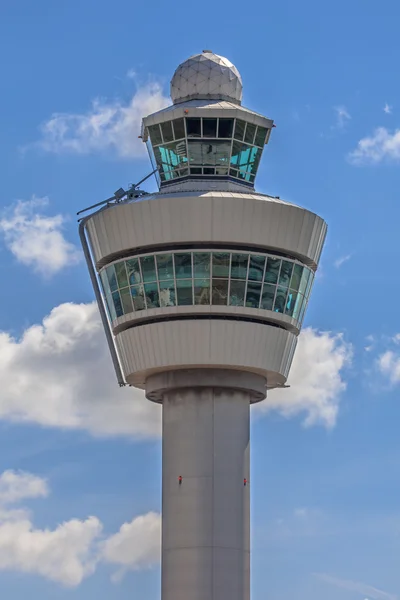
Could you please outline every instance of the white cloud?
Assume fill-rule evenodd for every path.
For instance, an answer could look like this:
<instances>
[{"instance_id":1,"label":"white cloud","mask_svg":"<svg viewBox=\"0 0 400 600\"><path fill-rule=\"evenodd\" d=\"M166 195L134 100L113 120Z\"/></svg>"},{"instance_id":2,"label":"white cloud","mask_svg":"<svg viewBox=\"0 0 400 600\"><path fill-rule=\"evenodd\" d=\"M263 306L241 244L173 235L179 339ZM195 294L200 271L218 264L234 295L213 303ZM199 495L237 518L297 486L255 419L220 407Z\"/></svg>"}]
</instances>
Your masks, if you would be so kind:
<instances>
[{"instance_id":1,"label":"white cloud","mask_svg":"<svg viewBox=\"0 0 400 600\"><path fill-rule=\"evenodd\" d=\"M346 384L342 377L342 370L350 364L352 355L352 348L350 344L345 342L341 334L334 335L328 332L319 332L311 328L305 328L300 335L288 382L291 387L287 389L280 389L269 392L267 400L254 406L261 411L276 409L286 417L290 417L302 413L306 414L304 424L308 426L320 423L327 427L331 427L335 425L338 414L341 393L346 389Z\"/></svg>"},{"instance_id":2,"label":"white cloud","mask_svg":"<svg viewBox=\"0 0 400 600\"><path fill-rule=\"evenodd\" d=\"M160 110L170 104L170 100L163 93L161 86L157 83L150 83L138 89L129 102L125 104L119 101L107 102L100 100L95 100L87 113L81 114L57 113L53 114L50 119L41 126L41 138L37 145L46 151L56 153L65 152L79 154L86 154L111 150L121 157L126 158L139 157L144 154L144 144L138 138L141 131L141 122L143 117ZM128 77L132 77L134 72L129 70Z\"/></svg>"},{"instance_id":3,"label":"white cloud","mask_svg":"<svg viewBox=\"0 0 400 600\"><path fill-rule=\"evenodd\" d=\"M5 210L0 221L0 231L3 235L6 246L21 264L32 267L36 271L45 276L53 275L65 267L76 264L81 259L81 254L76 247L65 239L62 230L66 219L62 215L48 216L44 215L42 211L48 204L48 198L34 198L30 201L19 201L13 206Z\"/></svg>"},{"instance_id":4,"label":"white cloud","mask_svg":"<svg viewBox=\"0 0 400 600\"><path fill-rule=\"evenodd\" d=\"M348 155L349 161L353 164L359 165L364 164L377 164L386 159L395 161L399 161L400 157L400 130L395 130L392 134L386 127L379 127L374 131L372 135L361 139L358 143L356 149Z\"/></svg>"},{"instance_id":5,"label":"white cloud","mask_svg":"<svg viewBox=\"0 0 400 600\"><path fill-rule=\"evenodd\" d=\"M114 575L114 580L119 580L127 570L133 570L149 568L160 562L161 535L161 515L151 512L145 515L134 518L130 523L126 523L121 526L119 532L109 537L102 545L101 556L103 561L116 565L120 565L121 569Z\"/></svg>"},{"instance_id":6,"label":"white cloud","mask_svg":"<svg viewBox=\"0 0 400 600\"><path fill-rule=\"evenodd\" d=\"M49 491L47 486L47 482L43 478L24 472L16 472L11 470L7 470L0 475L0 507L11 503L15 503L21 500L29 498L46 497Z\"/></svg>"},{"instance_id":7,"label":"white cloud","mask_svg":"<svg viewBox=\"0 0 400 600\"><path fill-rule=\"evenodd\" d=\"M123 434L141 438L156 436L160 433L160 407L146 400L142 392L133 388L118 388L96 305L67 303L54 308L41 324L33 325L25 330L19 339L15 339L5 332L0 333L0 418L17 422L31 422L53 427L85 429L94 434L105 435Z\"/></svg>"},{"instance_id":8,"label":"white cloud","mask_svg":"<svg viewBox=\"0 0 400 600\"><path fill-rule=\"evenodd\" d=\"M393 107L389 105L387 104L389 103L385 103L383 110L386 114L390 114L392 113L392 109Z\"/></svg>"},{"instance_id":9,"label":"white cloud","mask_svg":"<svg viewBox=\"0 0 400 600\"><path fill-rule=\"evenodd\" d=\"M338 258L334 263L334 266L339 269L344 263L350 260L352 255L350 254L349 254Z\"/></svg>"},{"instance_id":10,"label":"white cloud","mask_svg":"<svg viewBox=\"0 0 400 600\"><path fill-rule=\"evenodd\" d=\"M400 344L400 333L396 334L395 334L392 339L396 344Z\"/></svg>"},{"instance_id":11,"label":"white cloud","mask_svg":"<svg viewBox=\"0 0 400 600\"><path fill-rule=\"evenodd\" d=\"M327 574L322 573L320 574L313 574L319 579L325 582L340 588L355 592L361 595L366 596L375 600L397 600L397 596L395 595L376 588L364 583L355 581L336 578Z\"/></svg>"},{"instance_id":12,"label":"white cloud","mask_svg":"<svg viewBox=\"0 0 400 600\"><path fill-rule=\"evenodd\" d=\"M343 129L348 121L352 118L345 106L335 106L334 110L336 114L336 122L335 127L338 129Z\"/></svg>"},{"instance_id":13,"label":"white cloud","mask_svg":"<svg viewBox=\"0 0 400 600\"><path fill-rule=\"evenodd\" d=\"M389 350L379 355L377 360L378 368L381 373L388 378L391 384L394 385L400 383L400 354Z\"/></svg>"},{"instance_id":14,"label":"white cloud","mask_svg":"<svg viewBox=\"0 0 400 600\"><path fill-rule=\"evenodd\" d=\"M0 570L9 570L38 575L70 587L78 586L84 578L92 574L100 562L121 566L120 574L129 569L141 569L151 567L159 563L160 558L161 516L155 513L148 513L122 525L119 531L106 539L102 539L103 525L97 517L91 516L84 520L72 519L60 524L53 529L35 529L29 512L25 509L15 509L9 506L23 499L48 496L49 491L46 480L29 473L8 470L0 475Z\"/></svg>"}]
</instances>

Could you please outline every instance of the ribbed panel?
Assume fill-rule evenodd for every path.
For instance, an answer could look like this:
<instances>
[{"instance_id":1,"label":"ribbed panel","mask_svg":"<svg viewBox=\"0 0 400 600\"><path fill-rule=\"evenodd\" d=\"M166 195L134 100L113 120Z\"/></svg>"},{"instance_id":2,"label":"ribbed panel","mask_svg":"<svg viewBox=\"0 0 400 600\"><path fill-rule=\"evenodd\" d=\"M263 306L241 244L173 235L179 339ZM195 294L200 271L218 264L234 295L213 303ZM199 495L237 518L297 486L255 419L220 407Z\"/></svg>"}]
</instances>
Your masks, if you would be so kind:
<instances>
[{"instance_id":1,"label":"ribbed panel","mask_svg":"<svg viewBox=\"0 0 400 600\"><path fill-rule=\"evenodd\" d=\"M195 367L228 368L253 372L263 375L267 379L268 387L273 387L285 384L296 344L296 336L290 332L266 325L246 322L222 320L190 320L182 321L151 323L123 331L115 337L122 364L122 368L128 383L143 388L147 376L156 372Z\"/></svg>"},{"instance_id":2,"label":"ribbed panel","mask_svg":"<svg viewBox=\"0 0 400 600\"><path fill-rule=\"evenodd\" d=\"M87 227L93 253L97 265L103 265L115 256L127 251L161 244L170 245L184 243L224 243L228 249L230 244L237 244L280 251L298 258L313 268L317 265L326 231L326 224L320 217L302 208L253 194L249 195L236 193L209 192L204 194L180 194L164 196L154 196L150 199L128 204L122 204L95 214L88 222Z\"/></svg>"}]
</instances>

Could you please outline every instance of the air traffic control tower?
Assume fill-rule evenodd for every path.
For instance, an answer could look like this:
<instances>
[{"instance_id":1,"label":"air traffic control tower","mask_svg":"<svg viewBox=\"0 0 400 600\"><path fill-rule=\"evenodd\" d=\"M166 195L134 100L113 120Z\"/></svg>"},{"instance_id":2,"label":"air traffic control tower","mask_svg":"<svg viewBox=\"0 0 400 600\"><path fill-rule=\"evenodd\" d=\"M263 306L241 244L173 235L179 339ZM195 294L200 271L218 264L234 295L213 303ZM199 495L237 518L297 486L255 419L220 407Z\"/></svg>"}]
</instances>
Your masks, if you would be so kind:
<instances>
[{"instance_id":1,"label":"air traffic control tower","mask_svg":"<svg viewBox=\"0 0 400 600\"><path fill-rule=\"evenodd\" d=\"M81 220L81 237L119 383L143 389L148 400L161 404L163 428L162 507L162 600L250 600L250 406L265 399L269 390L285 386L326 234L326 224L320 217L304 208L254 191L255 179L265 145L269 142L273 121L242 106L242 78L232 63L208 50L187 59L177 68L171 82L172 106L144 118L141 135L148 148L160 189L152 195L133 188L126 193L122 188L99 210Z\"/></svg>"}]
</instances>

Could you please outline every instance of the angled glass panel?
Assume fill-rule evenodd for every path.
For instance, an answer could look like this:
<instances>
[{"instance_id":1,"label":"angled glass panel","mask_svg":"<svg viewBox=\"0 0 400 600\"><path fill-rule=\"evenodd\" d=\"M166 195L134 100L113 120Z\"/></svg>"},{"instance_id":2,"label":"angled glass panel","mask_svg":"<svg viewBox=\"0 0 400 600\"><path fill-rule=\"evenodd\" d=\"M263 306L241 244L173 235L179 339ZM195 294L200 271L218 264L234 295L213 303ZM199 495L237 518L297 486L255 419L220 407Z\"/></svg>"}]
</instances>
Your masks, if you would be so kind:
<instances>
[{"instance_id":1,"label":"angled glass panel","mask_svg":"<svg viewBox=\"0 0 400 600\"><path fill-rule=\"evenodd\" d=\"M304 295L305 295L308 286L308 282L310 277L311 272L309 269L305 268L304 267L303 271L299 288L299 292Z\"/></svg>"},{"instance_id":2,"label":"angled glass panel","mask_svg":"<svg viewBox=\"0 0 400 600\"><path fill-rule=\"evenodd\" d=\"M150 256L141 257L140 260L142 274L144 282L149 282L156 281L157 279L154 256L150 254Z\"/></svg>"},{"instance_id":3,"label":"angled glass panel","mask_svg":"<svg viewBox=\"0 0 400 600\"><path fill-rule=\"evenodd\" d=\"M109 285L111 292L117 291L118 287L117 278L116 277L114 265L109 265L106 269Z\"/></svg>"},{"instance_id":4,"label":"angled glass panel","mask_svg":"<svg viewBox=\"0 0 400 600\"><path fill-rule=\"evenodd\" d=\"M160 170L160 176L163 181L167 181L181 176L180 170L184 167L186 167L188 162L187 155L186 143L185 139L180 141L161 145L154 148L154 155L156 163Z\"/></svg>"},{"instance_id":5,"label":"angled glass panel","mask_svg":"<svg viewBox=\"0 0 400 600\"><path fill-rule=\"evenodd\" d=\"M164 142L165 143L173 141L174 138L171 120L160 124Z\"/></svg>"},{"instance_id":6,"label":"angled glass panel","mask_svg":"<svg viewBox=\"0 0 400 600\"><path fill-rule=\"evenodd\" d=\"M194 303L202 305L210 305L210 278L205 279L194 279Z\"/></svg>"},{"instance_id":7,"label":"angled glass panel","mask_svg":"<svg viewBox=\"0 0 400 600\"><path fill-rule=\"evenodd\" d=\"M192 278L192 260L191 253L189 252L187 253L180 253L174 254L175 266L175 275L177 279L186 278Z\"/></svg>"},{"instance_id":8,"label":"angled glass panel","mask_svg":"<svg viewBox=\"0 0 400 600\"><path fill-rule=\"evenodd\" d=\"M126 267L130 285L133 285L141 282L141 276L139 266L139 261L137 258L133 258L126 261Z\"/></svg>"},{"instance_id":9,"label":"angled glass panel","mask_svg":"<svg viewBox=\"0 0 400 600\"><path fill-rule=\"evenodd\" d=\"M157 124L155 125L150 125L148 129L152 144L154 146L162 143L162 139L159 125Z\"/></svg>"},{"instance_id":10,"label":"angled glass panel","mask_svg":"<svg viewBox=\"0 0 400 600\"><path fill-rule=\"evenodd\" d=\"M212 273L213 277L224 278L229 278L230 257L230 253L213 253L212 258L213 264Z\"/></svg>"},{"instance_id":11,"label":"angled glass panel","mask_svg":"<svg viewBox=\"0 0 400 600\"><path fill-rule=\"evenodd\" d=\"M272 310L273 308L274 298L275 296L276 286L271 284L265 283L264 283L262 292L261 303L260 307L266 310Z\"/></svg>"},{"instance_id":12,"label":"angled glass panel","mask_svg":"<svg viewBox=\"0 0 400 600\"><path fill-rule=\"evenodd\" d=\"M285 309L286 299L288 290L287 289L287 288L278 287L277 289L274 306L274 312L284 313Z\"/></svg>"},{"instance_id":13,"label":"angled glass panel","mask_svg":"<svg viewBox=\"0 0 400 600\"><path fill-rule=\"evenodd\" d=\"M307 300L310 294L314 279L314 274L310 269L310 271L307 288L306 289L305 296Z\"/></svg>"},{"instance_id":14,"label":"angled glass panel","mask_svg":"<svg viewBox=\"0 0 400 600\"><path fill-rule=\"evenodd\" d=\"M247 123L246 131L244 140L246 143L253 144L256 130L256 125L255 125L251 123Z\"/></svg>"},{"instance_id":15,"label":"angled glass panel","mask_svg":"<svg viewBox=\"0 0 400 600\"><path fill-rule=\"evenodd\" d=\"M203 137L216 138L217 136L217 119L215 118L203 118Z\"/></svg>"},{"instance_id":16,"label":"angled glass panel","mask_svg":"<svg viewBox=\"0 0 400 600\"><path fill-rule=\"evenodd\" d=\"M266 138L267 130L266 128L259 126L258 125L257 131L254 142L255 145L262 147L264 146Z\"/></svg>"},{"instance_id":17,"label":"angled glass panel","mask_svg":"<svg viewBox=\"0 0 400 600\"><path fill-rule=\"evenodd\" d=\"M299 321L300 320L300 316L303 304L305 303L305 299L303 295L299 293L298 292L297 296L293 312L293 318Z\"/></svg>"},{"instance_id":18,"label":"angled glass panel","mask_svg":"<svg viewBox=\"0 0 400 600\"><path fill-rule=\"evenodd\" d=\"M246 282L241 280L231 280L230 285L229 305L234 306L244 306L245 294Z\"/></svg>"},{"instance_id":19,"label":"angled glass panel","mask_svg":"<svg viewBox=\"0 0 400 600\"><path fill-rule=\"evenodd\" d=\"M248 266L249 256L248 254L232 254L231 273L231 278L236 279L246 279Z\"/></svg>"},{"instance_id":20,"label":"angled glass panel","mask_svg":"<svg viewBox=\"0 0 400 600\"><path fill-rule=\"evenodd\" d=\"M249 274L248 276L249 280L263 281L264 269L266 257L253 255L250 255L250 259Z\"/></svg>"},{"instance_id":21,"label":"angled glass panel","mask_svg":"<svg viewBox=\"0 0 400 600\"><path fill-rule=\"evenodd\" d=\"M201 119L199 118L186 118L186 122L187 136L188 138L193 137L201 137Z\"/></svg>"},{"instance_id":22,"label":"angled glass panel","mask_svg":"<svg viewBox=\"0 0 400 600\"><path fill-rule=\"evenodd\" d=\"M231 151L231 142L209 140L209 142L199 141L188 141L188 151L189 161L191 168L198 166L221 167L228 168Z\"/></svg>"},{"instance_id":23,"label":"angled glass panel","mask_svg":"<svg viewBox=\"0 0 400 600\"><path fill-rule=\"evenodd\" d=\"M228 305L228 279L218 279L212 278L212 305Z\"/></svg>"},{"instance_id":24,"label":"angled glass panel","mask_svg":"<svg viewBox=\"0 0 400 600\"><path fill-rule=\"evenodd\" d=\"M289 290L286 300L285 313L286 314L290 316L293 316L296 303L297 299L298 293L292 290Z\"/></svg>"},{"instance_id":25,"label":"angled glass panel","mask_svg":"<svg viewBox=\"0 0 400 600\"><path fill-rule=\"evenodd\" d=\"M164 255L157 255L156 257L158 276L159 281L163 280L174 279L173 261L172 254L166 254Z\"/></svg>"},{"instance_id":26,"label":"angled glass panel","mask_svg":"<svg viewBox=\"0 0 400 600\"><path fill-rule=\"evenodd\" d=\"M106 303L109 313L111 320L115 320L117 317L113 300L111 293L107 293L106 298Z\"/></svg>"},{"instance_id":27,"label":"angled glass panel","mask_svg":"<svg viewBox=\"0 0 400 600\"><path fill-rule=\"evenodd\" d=\"M218 131L218 137L221 138L230 138L232 137L233 129L233 121L235 120L228 118L219 118Z\"/></svg>"},{"instance_id":28,"label":"angled glass panel","mask_svg":"<svg viewBox=\"0 0 400 600\"><path fill-rule=\"evenodd\" d=\"M280 269L279 280L279 285L282 287L289 287L289 285L293 269L293 263L285 260L282 260L281 271Z\"/></svg>"},{"instance_id":29,"label":"angled glass panel","mask_svg":"<svg viewBox=\"0 0 400 600\"><path fill-rule=\"evenodd\" d=\"M123 311L124 314L128 314L133 312L133 305L130 291L131 290L127 287L120 291L120 294Z\"/></svg>"},{"instance_id":30,"label":"angled glass panel","mask_svg":"<svg viewBox=\"0 0 400 600\"><path fill-rule=\"evenodd\" d=\"M300 284L303 271L303 267L299 264L295 264L293 270L290 284L290 288L296 291L298 291L300 287Z\"/></svg>"},{"instance_id":31,"label":"angled glass panel","mask_svg":"<svg viewBox=\"0 0 400 600\"><path fill-rule=\"evenodd\" d=\"M144 289L143 284L139 284L139 285L132 286L130 289L133 302L133 304L135 311L139 311L145 309L145 304Z\"/></svg>"},{"instance_id":32,"label":"angled glass panel","mask_svg":"<svg viewBox=\"0 0 400 600\"><path fill-rule=\"evenodd\" d=\"M174 282L172 280L171 282L165 281L161 281L159 285L160 287L160 294L159 298L161 307L167 307L176 305L175 290Z\"/></svg>"},{"instance_id":33,"label":"angled glass panel","mask_svg":"<svg viewBox=\"0 0 400 600\"><path fill-rule=\"evenodd\" d=\"M118 291L117 291L112 294L112 296L116 314L117 318L123 315L123 310L120 295Z\"/></svg>"},{"instance_id":34,"label":"angled glass panel","mask_svg":"<svg viewBox=\"0 0 400 600\"><path fill-rule=\"evenodd\" d=\"M184 138L185 138L185 131L184 120L183 118L179 118L172 121L175 139L178 140Z\"/></svg>"},{"instance_id":35,"label":"angled glass panel","mask_svg":"<svg viewBox=\"0 0 400 600\"><path fill-rule=\"evenodd\" d=\"M242 120L238 119L236 119L235 129L234 134L234 138L241 141L244 139L244 134L246 126L246 122Z\"/></svg>"},{"instance_id":36,"label":"angled glass panel","mask_svg":"<svg viewBox=\"0 0 400 600\"><path fill-rule=\"evenodd\" d=\"M102 270L104 271L101 271L100 276L101 281L104 295L106 295L110 293L110 289L107 275L106 270Z\"/></svg>"},{"instance_id":37,"label":"angled glass panel","mask_svg":"<svg viewBox=\"0 0 400 600\"><path fill-rule=\"evenodd\" d=\"M302 304L299 316L299 322L302 323L305 313L307 306L307 298L304 298L304 300Z\"/></svg>"},{"instance_id":38,"label":"angled glass panel","mask_svg":"<svg viewBox=\"0 0 400 600\"><path fill-rule=\"evenodd\" d=\"M123 288L128 286L128 279L124 261L114 264L115 268L117 280L119 288Z\"/></svg>"},{"instance_id":39,"label":"angled glass panel","mask_svg":"<svg viewBox=\"0 0 400 600\"><path fill-rule=\"evenodd\" d=\"M194 277L206 278L210 276L210 269L211 253L198 253L194 252L193 255L193 259Z\"/></svg>"},{"instance_id":40,"label":"angled glass panel","mask_svg":"<svg viewBox=\"0 0 400 600\"><path fill-rule=\"evenodd\" d=\"M278 276L280 268L281 260L276 258L268 257L267 259L267 263L264 280L267 283L276 284L278 280Z\"/></svg>"},{"instance_id":41,"label":"angled glass panel","mask_svg":"<svg viewBox=\"0 0 400 600\"><path fill-rule=\"evenodd\" d=\"M146 301L147 308L155 308L160 306L159 298L158 289L157 283L148 283L144 285Z\"/></svg>"},{"instance_id":42,"label":"angled glass panel","mask_svg":"<svg viewBox=\"0 0 400 600\"><path fill-rule=\"evenodd\" d=\"M192 283L191 279L184 280L186 279L181 279L176 281L177 304L180 305L193 305Z\"/></svg>"},{"instance_id":43,"label":"angled glass panel","mask_svg":"<svg viewBox=\"0 0 400 600\"><path fill-rule=\"evenodd\" d=\"M258 282L252 281L248 281L247 287L246 298L246 307L258 308L259 307L261 291L262 284Z\"/></svg>"}]
</instances>

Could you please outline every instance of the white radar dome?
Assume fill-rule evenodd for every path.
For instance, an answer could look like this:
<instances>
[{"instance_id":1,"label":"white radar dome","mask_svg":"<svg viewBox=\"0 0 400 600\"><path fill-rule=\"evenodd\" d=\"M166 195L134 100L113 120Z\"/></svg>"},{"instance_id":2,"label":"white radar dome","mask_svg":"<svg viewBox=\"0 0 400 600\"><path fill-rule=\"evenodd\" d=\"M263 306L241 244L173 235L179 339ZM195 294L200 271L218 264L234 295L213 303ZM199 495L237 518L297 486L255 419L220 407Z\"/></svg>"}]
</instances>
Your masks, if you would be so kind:
<instances>
[{"instance_id":1,"label":"white radar dome","mask_svg":"<svg viewBox=\"0 0 400 600\"><path fill-rule=\"evenodd\" d=\"M205 50L200 54L194 55L178 66L172 78L170 91L172 100L174 104L193 99L224 100L240 104L242 99L242 80L240 74L235 66L227 59L215 54L209 50Z\"/></svg>"}]
</instances>

